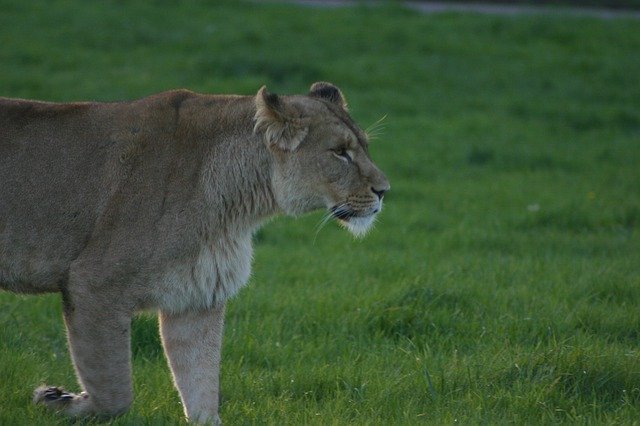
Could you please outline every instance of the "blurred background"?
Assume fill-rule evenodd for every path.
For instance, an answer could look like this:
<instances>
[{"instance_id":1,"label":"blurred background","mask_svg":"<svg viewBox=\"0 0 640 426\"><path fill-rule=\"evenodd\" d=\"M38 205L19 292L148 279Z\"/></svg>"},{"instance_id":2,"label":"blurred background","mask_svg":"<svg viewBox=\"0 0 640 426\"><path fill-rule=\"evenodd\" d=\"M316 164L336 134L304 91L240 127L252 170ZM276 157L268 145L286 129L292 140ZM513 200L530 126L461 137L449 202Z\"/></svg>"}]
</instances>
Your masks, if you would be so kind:
<instances>
[{"instance_id":1,"label":"blurred background","mask_svg":"<svg viewBox=\"0 0 640 426\"><path fill-rule=\"evenodd\" d=\"M202 1L0 1L0 96L60 101L133 99L180 86L203 93L255 94L264 83L275 93L304 94L314 81L331 81L343 90L355 120L372 133L371 154L393 185L376 227L365 240L355 240L333 223L318 231L321 212L298 219L278 218L258 232L252 282L229 306L222 370L222 420L228 424L267 424L634 423L640 416L640 185L640 2L634 0L502 1L501 6L545 6L541 9L485 13L456 9L427 14L418 10L429 2L340 2ZM0 298L0 381L4 396L0 406L0 424L66 424L29 404L31 390L44 381L74 389L75 379L67 351L58 295L31 297L1 293ZM113 424L181 424L182 411L163 358L154 315L145 313L135 320L133 341L136 400L132 411Z\"/></svg>"}]
</instances>

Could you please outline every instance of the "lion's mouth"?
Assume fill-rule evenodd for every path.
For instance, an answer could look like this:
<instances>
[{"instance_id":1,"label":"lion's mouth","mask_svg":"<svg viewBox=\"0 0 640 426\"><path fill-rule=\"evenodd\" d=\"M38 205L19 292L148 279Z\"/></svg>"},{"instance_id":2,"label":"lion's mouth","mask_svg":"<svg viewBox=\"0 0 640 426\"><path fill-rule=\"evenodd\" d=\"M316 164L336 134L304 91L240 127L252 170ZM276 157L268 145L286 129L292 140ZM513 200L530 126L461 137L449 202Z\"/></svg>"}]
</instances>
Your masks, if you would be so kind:
<instances>
[{"instance_id":1,"label":"lion's mouth","mask_svg":"<svg viewBox=\"0 0 640 426\"><path fill-rule=\"evenodd\" d=\"M335 206L331 208L331 212L334 218L347 222L350 219L357 216L356 212L344 206Z\"/></svg>"},{"instance_id":2,"label":"lion's mouth","mask_svg":"<svg viewBox=\"0 0 640 426\"><path fill-rule=\"evenodd\" d=\"M380 207L373 207L364 211L357 211L347 205L343 204L330 207L330 211L333 217L339 220L344 222L348 222L352 219L357 218L369 218L374 216L380 211Z\"/></svg>"},{"instance_id":3,"label":"lion's mouth","mask_svg":"<svg viewBox=\"0 0 640 426\"><path fill-rule=\"evenodd\" d=\"M350 231L355 237L363 237L372 226L375 220L375 216L379 211L381 206L379 206L372 208L367 211L356 211L349 206L344 204L330 208L331 215L338 220L339 223Z\"/></svg>"}]
</instances>

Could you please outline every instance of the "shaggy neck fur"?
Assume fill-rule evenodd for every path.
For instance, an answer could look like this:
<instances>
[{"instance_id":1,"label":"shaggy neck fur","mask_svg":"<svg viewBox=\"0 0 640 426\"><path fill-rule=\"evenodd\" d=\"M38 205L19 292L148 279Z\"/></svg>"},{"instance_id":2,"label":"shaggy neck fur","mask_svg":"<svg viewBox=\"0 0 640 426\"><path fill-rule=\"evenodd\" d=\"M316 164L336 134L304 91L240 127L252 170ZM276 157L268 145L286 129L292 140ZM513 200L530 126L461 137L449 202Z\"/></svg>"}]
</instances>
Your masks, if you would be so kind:
<instances>
[{"instance_id":1,"label":"shaggy neck fur","mask_svg":"<svg viewBox=\"0 0 640 426\"><path fill-rule=\"evenodd\" d=\"M182 102L175 131L181 144L194 145L185 152L199 152L187 162L196 164L194 170L196 186L192 191L185 213L193 218L194 227L183 231L191 236L182 240L189 246L188 253L161 273L150 304L165 312L176 313L191 309L207 309L232 297L248 280L250 275L252 252L251 236L260 224L280 211L274 196L272 178L273 158L263 140L252 132L255 109L253 98L196 96Z\"/></svg>"},{"instance_id":2,"label":"shaggy neck fur","mask_svg":"<svg viewBox=\"0 0 640 426\"><path fill-rule=\"evenodd\" d=\"M230 232L251 232L265 220L279 212L272 185L273 158L261 137L252 133L255 110L253 97L234 99L234 114L229 113L228 108L224 109L228 117L219 114L210 121L219 123L224 121L245 122L242 126L237 126L233 135L221 135L220 139L224 142L213 141L210 151L204 163L202 179L203 180L206 204L218 207L206 209L217 213L211 218L214 229Z\"/></svg>"}]
</instances>

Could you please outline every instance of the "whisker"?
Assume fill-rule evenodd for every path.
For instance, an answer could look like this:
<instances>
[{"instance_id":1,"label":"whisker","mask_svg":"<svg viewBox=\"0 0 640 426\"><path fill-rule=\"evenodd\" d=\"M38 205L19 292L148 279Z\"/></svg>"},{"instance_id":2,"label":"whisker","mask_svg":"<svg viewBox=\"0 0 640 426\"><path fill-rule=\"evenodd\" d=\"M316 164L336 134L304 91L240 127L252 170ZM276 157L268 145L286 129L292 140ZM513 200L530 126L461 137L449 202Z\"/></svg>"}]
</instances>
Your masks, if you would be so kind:
<instances>
[{"instance_id":1,"label":"whisker","mask_svg":"<svg viewBox=\"0 0 640 426\"><path fill-rule=\"evenodd\" d=\"M386 114L366 128L365 132L370 139L373 138L377 137L384 128L384 120L386 120L387 116Z\"/></svg>"},{"instance_id":2,"label":"whisker","mask_svg":"<svg viewBox=\"0 0 640 426\"><path fill-rule=\"evenodd\" d=\"M374 131L366 133L369 140L373 140L378 138L383 132L386 129L383 127L379 127L381 128L374 129Z\"/></svg>"},{"instance_id":3,"label":"whisker","mask_svg":"<svg viewBox=\"0 0 640 426\"><path fill-rule=\"evenodd\" d=\"M334 214L330 211L325 213L319 222L316 226L316 230L312 244L315 245L315 243L320 232L332 218Z\"/></svg>"},{"instance_id":4,"label":"whisker","mask_svg":"<svg viewBox=\"0 0 640 426\"><path fill-rule=\"evenodd\" d=\"M366 131L369 131L382 123L387 118L387 114L386 114L366 128Z\"/></svg>"},{"instance_id":5,"label":"whisker","mask_svg":"<svg viewBox=\"0 0 640 426\"><path fill-rule=\"evenodd\" d=\"M332 214L329 212L327 213L325 213L319 222L316 226L316 230L319 232L330 220L332 218Z\"/></svg>"}]
</instances>

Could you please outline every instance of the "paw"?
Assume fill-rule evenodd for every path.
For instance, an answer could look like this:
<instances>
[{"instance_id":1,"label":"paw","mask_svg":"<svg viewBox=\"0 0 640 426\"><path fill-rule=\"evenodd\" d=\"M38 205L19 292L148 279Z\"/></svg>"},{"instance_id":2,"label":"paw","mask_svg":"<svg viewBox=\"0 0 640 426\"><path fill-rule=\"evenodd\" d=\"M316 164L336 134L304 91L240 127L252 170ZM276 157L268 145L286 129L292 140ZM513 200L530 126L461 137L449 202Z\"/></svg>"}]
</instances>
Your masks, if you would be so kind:
<instances>
[{"instance_id":1,"label":"paw","mask_svg":"<svg viewBox=\"0 0 640 426\"><path fill-rule=\"evenodd\" d=\"M41 386L34 391L33 400L34 404L43 404L47 407L56 411L74 412L73 407L78 405L87 400L88 396L86 393L76 394L65 391L63 388L50 386Z\"/></svg>"},{"instance_id":2,"label":"paw","mask_svg":"<svg viewBox=\"0 0 640 426\"><path fill-rule=\"evenodd\" d=\"M56 404L65 404L72 400L74 396L70 393L66 392L63 388L50 386L41 386L34 391L33 400L34 404L44 403L45 405Z\"/></svg>"}]
</instances>

